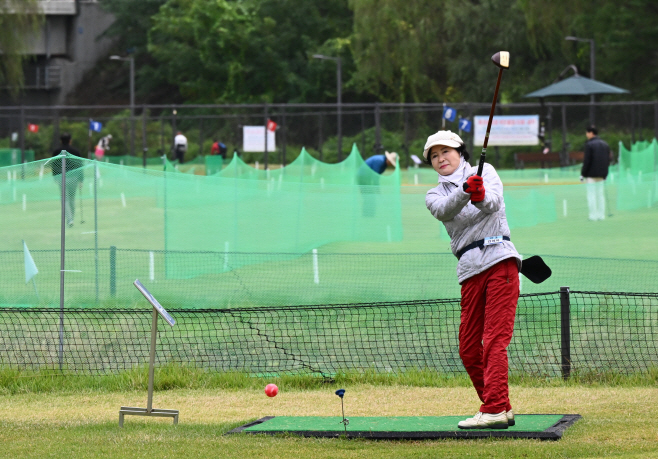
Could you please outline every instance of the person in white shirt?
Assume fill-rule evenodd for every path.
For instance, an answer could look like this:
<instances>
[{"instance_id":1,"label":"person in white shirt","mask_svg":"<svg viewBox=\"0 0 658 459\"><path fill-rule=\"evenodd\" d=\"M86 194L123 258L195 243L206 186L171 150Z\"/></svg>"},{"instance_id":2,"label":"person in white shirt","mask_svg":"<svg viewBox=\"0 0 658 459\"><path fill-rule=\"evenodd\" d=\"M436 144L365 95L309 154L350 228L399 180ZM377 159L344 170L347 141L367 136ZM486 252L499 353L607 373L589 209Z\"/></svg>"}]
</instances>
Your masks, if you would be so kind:
<instances>
[{"instance_id":1,"label":"person in white shirt","mask_svg":"<svg viewBox=\"0 0 658 459\"><path fill-rule=\"evenodd\" d=\"M175 137L174 142L174 151L175 157L178 161L181 165L184 161L184 157L187 150L188 144L187 138L183 135L181 131L178 131Z\"/></svg>"}]
</instances>

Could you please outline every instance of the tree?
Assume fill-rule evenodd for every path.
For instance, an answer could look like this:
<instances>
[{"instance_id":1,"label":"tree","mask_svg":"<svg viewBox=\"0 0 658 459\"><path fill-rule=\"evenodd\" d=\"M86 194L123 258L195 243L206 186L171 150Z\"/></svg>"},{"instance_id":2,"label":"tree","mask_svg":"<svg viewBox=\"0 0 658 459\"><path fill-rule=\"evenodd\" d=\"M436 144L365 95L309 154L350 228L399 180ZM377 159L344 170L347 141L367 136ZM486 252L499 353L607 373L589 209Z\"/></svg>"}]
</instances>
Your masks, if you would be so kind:
<instances>
[{"instance_id":1,"label":"tree","mask_svg":"<svg viewBox=\"0 0 658 459\"><path fill-rule=\"evenodd\" d=\"M0 85L9 87L13 95L17 95L24 83L23 76L23 63L27 57L24 48L28 34L37 30L42 23L44 18L38 7L37 0L5 0L0 6Z\"/></svg>"},{"instance_id":2,"label":"tree","mask_svg":"<svg viewBox=\"0 0 658 459\"><path fill-rule=\"evenodd\" d=\"M352 37L353 51L357 69L354 78L354 83L357 88L373 95L379 100L398 102L442 101L450 90L446 84L447 78L447 70L445 66L445 46L450 37L446 37L442 30L446 0L350 0L350 5L354 12L354 32Z\"/></svg>"},{"instance_id":3,"label":"tree","mask_svg":"<svg viewBox=\"0 0 658 459\"><path fill-rule=\"evenodd\" d=\"M168 82L175 84L186 99L196 101L221 102L286 102L320 100L327 96L321 89L327 86L321 82L334 79L327 75L326 69L311 61L310 54L333 48L338 52L343 43L340 39L349 35L351 28L351 15L344 0L329 0L322 2L309 2L302 0L251 0L239 1L217 0L168 0L153 18L153 25L149 34L149 50L161 64Z\"/></svg>"}]
</instances>

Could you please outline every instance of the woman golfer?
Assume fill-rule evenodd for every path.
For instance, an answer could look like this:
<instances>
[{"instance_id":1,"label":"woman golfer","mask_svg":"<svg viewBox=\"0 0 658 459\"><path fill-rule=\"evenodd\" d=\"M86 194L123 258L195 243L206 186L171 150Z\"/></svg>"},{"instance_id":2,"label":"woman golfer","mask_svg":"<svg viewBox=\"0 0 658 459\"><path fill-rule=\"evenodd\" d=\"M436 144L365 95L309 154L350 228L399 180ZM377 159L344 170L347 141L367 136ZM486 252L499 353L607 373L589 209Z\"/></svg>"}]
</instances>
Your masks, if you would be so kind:
<instances>
[{"instance_id":1,"label":"woman golfer","mask_svg":"<svg viewBox=\"0 0 658 459\"><path fill-rule=\"evenodd\" d=\"M427 138L424 153L425 160L438 172L438 186L428 191L425 204L432 215L443 223L451 239L451 248L458 260L457 270L458 280L461 285L461 320L459 332L459 354L482 403L478 413L472 418L459 422L458 427L462 429L505 429L514 423L514 416L508 395L508 370L507 347L511 341L519 291L519 269L521 258L510 240L510 232L506 218L502 183L494 168L488 164L484 165L482 177L477 175L477 168L468 164L469 155L461 138L450 131L439 131Z\"/></svg>"}]
</instances>

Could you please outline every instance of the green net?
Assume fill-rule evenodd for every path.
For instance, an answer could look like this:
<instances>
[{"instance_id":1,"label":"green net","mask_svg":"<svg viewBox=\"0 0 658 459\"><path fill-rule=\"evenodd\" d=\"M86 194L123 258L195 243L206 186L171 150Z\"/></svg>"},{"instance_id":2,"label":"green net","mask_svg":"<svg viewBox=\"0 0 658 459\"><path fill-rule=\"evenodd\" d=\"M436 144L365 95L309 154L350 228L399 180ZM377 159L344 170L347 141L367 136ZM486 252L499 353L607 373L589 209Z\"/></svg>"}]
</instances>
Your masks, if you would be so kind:
<instances>
[{"instance_id":1,"label":"green net","mask_svg":"<svg viewBox=\"0 0 658 459\"><path fill-rule=\"evenodd\" d=\"M22 163L22 155L20 149L13 149L0 149L0 167L15 165ZM25 161L28 162L34 161L35 157L35 152L32 150L24 150Z\"/></svg>"},{"instance_id":2,"label":"green net","mask_svg":"<svg viewBox=\"0 0 658 459\"><path fill-rule=\"evenodd\" d=\"M147 168L70 158L75 166L65 181L65 305L86 307L105 306L132 307L142 301L132 282L139 277L163 304L173 307L250 307L282 305L396 301L459 297L461 291L456 279L456 264L445 229L425 208L425 192L437 183L437 174L426 169L390 170L380 177L370 170L355 147L349 157L339 164L323 164L303 151L293 163L280 169L256 170L237 157L209 176L181 171L183 167L206 169L208 164L172 164L162 159ZM655 173L625 168L621 165L605 183L605 221L588 221L588 186L579 182L579 169L501 171L512 241L523 256L542 255L553 270L553 277L538 286L522 278L521 293L557 291L561 285L585 291L656 292L655 279L658 274L658 250L654 229L658 224L658 184ZM60 276L61 174L55 173L62 157L0 168L0 203L4 220L0 228L0 305L59 306ZM426 176L414 185L414 173Z\"/></svg>"}]
</instances>

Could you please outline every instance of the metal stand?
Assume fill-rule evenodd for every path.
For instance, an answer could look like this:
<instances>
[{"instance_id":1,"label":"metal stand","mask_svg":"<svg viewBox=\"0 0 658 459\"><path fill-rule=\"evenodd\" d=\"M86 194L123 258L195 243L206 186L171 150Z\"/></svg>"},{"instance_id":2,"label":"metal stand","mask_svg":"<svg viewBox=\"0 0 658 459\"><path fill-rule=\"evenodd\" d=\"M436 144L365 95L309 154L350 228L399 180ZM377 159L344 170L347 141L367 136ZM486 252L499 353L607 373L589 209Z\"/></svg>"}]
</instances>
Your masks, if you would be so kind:
<instances>
[{"instance_id":1,"label":"metal stand","mask_svg":"<svg viewBox=\"0 0 658 459\"><path fill-rule=\"evenodd\" d=\"M134 284L142 293L153 306L151 341L149 370L148 393L147 407L145 408L122 406L119 413L119 426L123 428L124 416L127 415L161 417L172 417L174 425L178 424L179 412L178 410L152 408L154 379L155 350L157 337L157 325L159 312L163 317L172 326L176 323L155 299L137 279Z\"/></svg>"}]
</instances>

